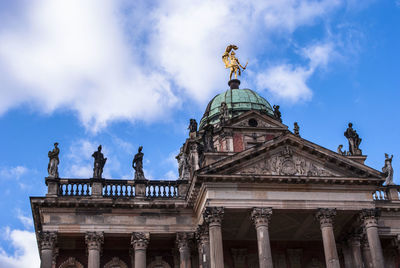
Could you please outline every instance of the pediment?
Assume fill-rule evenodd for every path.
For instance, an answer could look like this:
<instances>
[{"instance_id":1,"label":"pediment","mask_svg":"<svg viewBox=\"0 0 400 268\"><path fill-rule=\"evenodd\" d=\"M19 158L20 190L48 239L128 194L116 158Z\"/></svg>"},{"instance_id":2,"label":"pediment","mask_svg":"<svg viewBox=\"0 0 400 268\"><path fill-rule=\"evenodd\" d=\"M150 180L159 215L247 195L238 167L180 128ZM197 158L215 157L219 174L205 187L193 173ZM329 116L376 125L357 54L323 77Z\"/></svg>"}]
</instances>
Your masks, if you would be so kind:
<instances>
[{"instance_id":1,"label":"pediment","mask_svg":"<svg viewBox=\"0 0 400 268\"><path fill-rule=\"evenodd\" d=\"M236 118L232 119L230 126L234 127L259 128L268 128L283 129L287 129L287 126L283 124L277 120L270 117L264 114L259 113L258 111L252 110L241 115ZM250 120L255 120L256 123L257 121L256 126L255 126L250 123Z\"/></svg>"},{"instance_id":2,"label":"pediment","mask_svg":"<svg viewBox=\"0 0 400 268\"><path fill-rule=\"evenodd\" d=\"M274 152L262 155L242 165L235 170L232 174L247 174L270 175L302 176L317 177L338 177L346 175L349 175L348 172L344 172L340 170L336 170L333 168L326 167L323 161L311 157L306 154L302 154L289 146L285 146L285 147L274 150Z\"/></svg>"},{"instance_id":3,"label":"pediment","mask_svg":"<svg viewBox=\"0 0 400 268\"><path fill-rule=\"evenodd\" d=\"M267 141L260 145L246 150L233 155L216 162L199 170L201 174L238 175L282 176L325 177L370 178L382 179L382 173L376 170L323 147L319 146L304 139L297 137L290 133L287 133L272 140Z\"/></svg>"}]
</instances>

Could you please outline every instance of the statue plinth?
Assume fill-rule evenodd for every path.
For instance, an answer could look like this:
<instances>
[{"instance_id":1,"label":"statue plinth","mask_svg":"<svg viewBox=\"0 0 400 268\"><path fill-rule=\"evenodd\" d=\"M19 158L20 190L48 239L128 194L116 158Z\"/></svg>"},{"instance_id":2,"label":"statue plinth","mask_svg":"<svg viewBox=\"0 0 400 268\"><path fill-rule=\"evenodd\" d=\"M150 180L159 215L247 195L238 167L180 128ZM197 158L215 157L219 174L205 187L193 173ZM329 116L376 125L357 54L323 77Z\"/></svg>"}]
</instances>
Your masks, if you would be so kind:
<instances>
[{"instance_id":1,"label":"statue plinth","mask_svg":"<svg viewBox=\"0 0 400 268\"><path fill-rule=\"evenodd\" d=\"M230 89L239 89L240 81L241 80L235 79L231 79L228 83L228 84L230 87Z\"/></svg>"}]
</instances>

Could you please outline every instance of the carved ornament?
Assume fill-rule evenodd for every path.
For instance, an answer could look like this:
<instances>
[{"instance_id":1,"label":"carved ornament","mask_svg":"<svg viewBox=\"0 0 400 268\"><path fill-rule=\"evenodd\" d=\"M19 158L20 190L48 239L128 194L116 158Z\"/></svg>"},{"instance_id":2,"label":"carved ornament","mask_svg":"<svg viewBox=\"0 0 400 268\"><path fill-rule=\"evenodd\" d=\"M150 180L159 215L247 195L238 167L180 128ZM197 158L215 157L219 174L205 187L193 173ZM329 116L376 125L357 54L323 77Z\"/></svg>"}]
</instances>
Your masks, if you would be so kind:
<instances>
[{"instance_id":1,"label":"carved ornament","mask_svg":"<svg viewBox=\"0 0 400 268\"><path fill-rule=\"evenodd\" d=\"M323 208L319 208L316 214L316 219L319 220L321 228L328 227L332 227L334 218L336 215L337 214L336 209Z\"/></svg>"},{"instance_id":2,"label":"carved ornament","mask_svg":"<svg viewBox=\"0 0 400 268\"><path fill-rule=\"evenodd\" d=\"M88 250L96 250L100 251L101 247L101 246L104 242L104 236L103 232L87 232L85 236L85 241L87 245Z\"/></svg>"},{"instance_id":3,"label":"carved ornament","mask_svg":"<svg viewBox=\"0 0 400 268\"><path fill-rule=\"evenodd\" d=\"M251 217L256 227L263 226L268 226L270 218L271 218L272 214L272 208L253 208L251 215Z\"/></svg>"},{"instance_id":4,"label":"carved ornament","mask_svg":"<svg viewBox=\"0 0 400 268\"><path fill-rule=\"evenodd\" d=\"M138 232L133 232L131 238L131 245L133 246L135 250L144 250L147 248L149 241L149 235L148 233Z\"/></svg>"},{"instance_id":5,"label":"carved ornament","mask_svg":"<svg viewBox=\"0 0 400 268\"><path fill-rule=\"evenodd\" d=\"M207 207L204 213L204 217L205 221L209 224L210 228L212 226L216 226L216 225L220 226L223 218L224 212L224 208L222 207Z\"/></svg>"},{"instance_id":6,"label":"carved ornament","mask_svg":"<svg viewBox=\"0 0 400 268\"><path fill-rule=\"evenodd\" d=\"M40 249L43 250L53 250L57 241L57 232L40 232L39 235L39 239Z\"/></svg>"}]
</instances>

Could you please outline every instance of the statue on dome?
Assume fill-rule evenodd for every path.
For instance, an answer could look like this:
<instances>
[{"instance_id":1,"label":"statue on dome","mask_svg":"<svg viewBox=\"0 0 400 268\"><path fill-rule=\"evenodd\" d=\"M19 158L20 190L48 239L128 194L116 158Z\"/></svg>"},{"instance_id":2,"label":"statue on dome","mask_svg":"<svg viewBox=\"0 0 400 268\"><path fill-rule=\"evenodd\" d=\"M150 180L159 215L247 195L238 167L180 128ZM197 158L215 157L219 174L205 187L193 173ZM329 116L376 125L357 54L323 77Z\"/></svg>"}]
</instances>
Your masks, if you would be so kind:
<instances>
[{"instance_id":1,"label":"statue on dome","mask_svg":"<svg viewBox=\"0 0 400 268\"><path fill-rule=\"evenodd\" d=\"M102 152L101 154L102 147L100 144L98 147L98 150L93 153L92 156L94 159L93 178L96 178L101 179L102 177L103 169L107 160L107 158L104 158L104 156Z\"/></svg>"},{"instance_id":2,"label":"statue on dome","mask_svg":"<svg viewBox=\"0 0 400 268\"><path fill-rule=\"evenodd\" d=\"M197 128L197 123L195 119L190 119L190 123L188 128L189 130L189 137L192 139L196 138Z\"/></svg>"},{"instance_id":3,"label":"statue on dome","mask_svg":"<svg viewBox=\"0 0 400 268\"><path fill-rule=\"evenodd\" d=\"M362 140L359 136L357 132L352 128L353 124L349 122L347 130L345 131L344 136L348 139L349 145L349 151L350 155L362 155L362 152L359 146Z\"/></svg>"},{"instance_id":4,"label":"statue on dome","mask_svg":"<svg viewBox=\"0 0 400 268\"><path fill-rule=\"evenodd\" d=\"M246 62L246 66L242 66L237 58L236 58L234 50L236 50L239 48L235 45L228 45L222 57L222 59L225 65L225 68L230 68L230 80L232 80L233 73L235 76L236 80L238 75L241 76L241 72L246 69L248 62Z\"/></svg>"},{"instance_id":5,"label":"statue on dome","mask_svg":"<svg viewBox=\"0 0 400 268\"><path fill-rule=\"evenodd\" d=\"M275 119L276 119L280 122L282 122L281 115L281 113L279 109L281 107L278 105L273 105L274 113L274 115Z\"/></svg>"},{"instance_id":6,"label":"statue on dome","mask_svg":"<svg viewBox=\"0 0 400 268\"><path fill-rule=\"evenodd\" d=\"M386 177L385 180L385 185L395 185L393 181L393 169L392 164L393 154L389 159L389 156L386 152L385 154L385 164L383 168L382 167L382 171Z\"/></svg>"},{"instance_id":7,"label":"statue on dome","mask_svg":"<svg viewBox=\"0 0 400 268\"><path fill-rule=\"evenodd\" d=\"M59 177L58 170L59 158L58 156L60 151L58 147L58 143L56 142L55 141L53 150L48 152L49 161L48 166L48 176L50 177L57 178Z\"/></svg>"},{"instance_id":8,"label":"statue on dome","mask_svg":"<svg viewBox=\"0 0 400 268\"><path fill-rule=\"evenodd\" d=\"M220 113L219 117L220 125L223 126L226 124L227 120L229 120L229 114L228 107L226 103L227 102L222 102L220 108Z\"/></svg>"},{"instance_id":9,"label":"statue on dome","mask_svg":"<svg viewBox=\"0 0 400 268\"><path fill-rule=\"evenodd\" d=\"M139 153L135 154L132 164L132 166L135 171L134 179L137 180L145 180L145 178L143 170L143 158L144 154L142 152L143 147L141 146L138 148L138 152Z\"/></svg>"}]
</instances>

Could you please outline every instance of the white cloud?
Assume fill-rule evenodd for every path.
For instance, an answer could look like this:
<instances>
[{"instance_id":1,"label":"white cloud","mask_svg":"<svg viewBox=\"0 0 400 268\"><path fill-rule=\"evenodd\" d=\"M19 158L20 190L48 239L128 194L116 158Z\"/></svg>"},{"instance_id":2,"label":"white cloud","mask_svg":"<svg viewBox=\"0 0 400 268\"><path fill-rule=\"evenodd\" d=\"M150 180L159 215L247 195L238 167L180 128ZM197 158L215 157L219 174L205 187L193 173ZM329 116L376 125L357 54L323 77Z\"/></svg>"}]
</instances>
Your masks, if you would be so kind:
<instances>
[{"instance_id":1,"label":"white cloud","mask_svg":"<svg viewBox=\"0 0 400 268\"><path fill-rule=\"evenodd\" d=\"M14 167L4 167L0 168L0 177L6 179L15 179L17 180L22 176L27 173L28 169L26 167L22 166L18 166Z\"/></svg>"},{"instance_id":2,"label":"white cloud","mask_svg":"<svg viewBox=\"0 0 400 268\"><path fill-rule=\"evenodd\" d=\"M280 64L270 67L263 72L260 72L256 77L256 83L260 89L266 89L275 97L288 100L294 102L301 100L309 100L312 96L312 91L307 84L307 81L317 68L323 68L331 61L335 54L334 45L330 42L319 44L315 44L301 50L300 54L309 61L307 66L294 66L290 64Z\"/></svg>"},{"instance_id":3,"label":"white cloud","mask_svg":"<svg viewBox=\"0 0 400 268\"><path fill-rule=\"evenodd\" d=\"M20 209L17 209L17 217L27 230L28 229L32 229L33 227L33 220L31 216L25 216Z\"/></svg>"},{"instance_id":4,"label":"white cloud","mask_svg":"<svg viewBox=\"0 0 400 268\"><path fill-rule=\"evenodd\" d=\"M0 84L0 114L28 102L34 109L48 113L60 108L75 111L85 126L94 131L116 120L141 120L148 121L169 116L169 111L181 103L182 98L191 98L202 103L226 86L227 72L222 66L221 55L226 45L232 42L240 47L240 57L243 61L256 58L267 48L272 34L289 35L301 26L316 24L342 5L343 0L297 0L267 1L263 0L246 2L235 0L214 1L210 0L188 1L169 0L156 2L150 5L144 1L121 1L37 0L23 6L22 16L3 22L0 28ZM273 72L281 75L284 71L300 81L304 75L302 70L295 67L286 66ZM75 168L77 173L86 174L88 170ZM305 93L304 99L311 95L304 88L299 94Z\"/></svg>"},{"instance_id":5,"label":"white cloud","mask_svg":"<svg viewBox=\"0 0 400 268\"><path fill-rule=\"evenodd\" d=\"M3 232L5 238L9 241L11 245L15 250L13 254L8 254L4 249L0 248L0 267L15 268L23 268L40 267L40 260L37 246L35 233L33 232L18 230L10 230L8 227L5 232Z\"/></svg>"}]
</instances>

